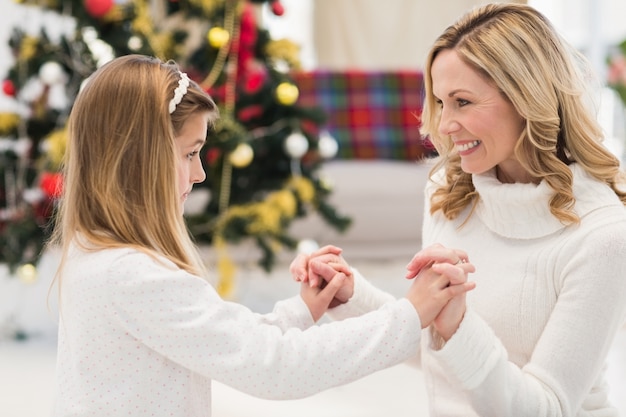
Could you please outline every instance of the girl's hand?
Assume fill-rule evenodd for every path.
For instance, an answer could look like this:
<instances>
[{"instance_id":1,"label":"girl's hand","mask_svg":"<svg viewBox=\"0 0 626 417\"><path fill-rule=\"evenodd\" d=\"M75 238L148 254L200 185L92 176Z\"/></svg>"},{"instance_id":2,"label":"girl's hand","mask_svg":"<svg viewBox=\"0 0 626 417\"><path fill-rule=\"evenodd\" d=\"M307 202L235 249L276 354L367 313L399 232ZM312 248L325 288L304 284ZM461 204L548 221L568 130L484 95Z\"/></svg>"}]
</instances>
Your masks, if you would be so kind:
<instances>
[{"instance_id":1,"label":"girl's hand","mask_svg":"<svg viewBox=\"0 0 626 417\"><path fill-rule=\"evenodd\" d=\"M294 280L306 283L310 286L324 288L331 279L335 276L335 272L342 272L346 277L343 287L337 292L334 300L330 303L330 308L346 302L352 297L354 290L354 278L349 265L341 255L342 249L335 246L327 245L309 254L300 254L293 260L290 266L290 271ZM324 272L329 270L320 268L322 264L330 266L333 270L332 272Z\"/></svg>"},{"instance_id":2,"label":"girl's hand","mask_svg":"<svg viewBox=\"0 0 626 417\"><path fill-rule=\"evenodd\" d=\"M328 283L324 286L311 286L306 282L301 282L301 297L307 305L311 313L313 319L316 323L328 309L334 301L337 294L341 289L347 279L346 275L341 272L338 272L329 265L324 263L320 263L314 267L323 276L329 278L324 282Z\"/></svg>"},{"instance_id":3,"label":"girl's hand","mask_svg":"<svg viewBox=\"0 0 626 417\"><path fill-rule=\"evenodd\" d=\"M347 275L351 274L349 266L345 260L341 257L342 249L332 245L327 245L309 254L299 254L291 263L289 269L294 280L301 282L309 282L309 285L313 286L317 286L321 284L320 277L311 271L309 265L312 260L316 260L321 262L337 264L338 270L345 273Z\"/></svg>"}]
</instances>

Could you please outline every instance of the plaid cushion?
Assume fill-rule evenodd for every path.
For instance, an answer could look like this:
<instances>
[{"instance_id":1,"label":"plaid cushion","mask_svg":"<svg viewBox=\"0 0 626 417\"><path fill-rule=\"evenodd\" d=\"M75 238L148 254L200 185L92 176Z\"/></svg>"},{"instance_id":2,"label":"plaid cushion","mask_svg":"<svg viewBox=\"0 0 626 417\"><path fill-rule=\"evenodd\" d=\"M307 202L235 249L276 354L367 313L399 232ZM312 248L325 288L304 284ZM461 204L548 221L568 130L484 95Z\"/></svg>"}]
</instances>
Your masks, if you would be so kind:
<instances>
[{"instance_id":1,"label":"plaid cushion","mask_svg":"<svg viewBox=\"0 0 626 417\"><path fill-rule=\"evenodd\" d=\"M306 106L319 106L325 111L327 118L326 128L339 144L338 158L349 159L379 159L416 160L428 152L419 133L420 117L423 100L423 80L421 72L362 72L356 71L336 72L314 71L294 74L294 81L300 89L299 104Z\"/></svg>"}]
</instances>

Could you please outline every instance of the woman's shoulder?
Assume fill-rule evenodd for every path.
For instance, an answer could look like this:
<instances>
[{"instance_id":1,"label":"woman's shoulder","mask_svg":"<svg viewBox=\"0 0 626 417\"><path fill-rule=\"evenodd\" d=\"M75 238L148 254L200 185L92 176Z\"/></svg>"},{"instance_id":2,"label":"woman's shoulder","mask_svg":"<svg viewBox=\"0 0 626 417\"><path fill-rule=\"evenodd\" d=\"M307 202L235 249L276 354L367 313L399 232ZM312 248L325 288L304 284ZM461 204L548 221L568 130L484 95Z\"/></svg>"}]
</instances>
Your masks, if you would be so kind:
<instances>
[{"instance_id":1,"label":"woman's shoulder","mask_svg":"<svg viewBox=\"0 0 626 417\"><path fill-rule=\"evenodd\" d=\"M574 197L576 198L575 210L581 218L586 216L599 210L605 213L611 213L618 219L626 219L626 209L624 205L613 189L606 183L594 177L577 164L573 164L572 171L574 175L573 188Z\"/></svg>"}]
</instances>

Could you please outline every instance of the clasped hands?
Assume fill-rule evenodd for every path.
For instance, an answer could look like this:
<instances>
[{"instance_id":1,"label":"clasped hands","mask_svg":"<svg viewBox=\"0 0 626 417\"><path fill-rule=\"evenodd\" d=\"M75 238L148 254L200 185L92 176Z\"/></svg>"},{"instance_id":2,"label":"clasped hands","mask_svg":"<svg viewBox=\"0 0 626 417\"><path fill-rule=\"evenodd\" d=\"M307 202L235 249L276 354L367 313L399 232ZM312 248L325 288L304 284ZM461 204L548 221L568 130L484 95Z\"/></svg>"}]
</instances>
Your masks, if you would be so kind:
<instances>
[{"instance_id":1,"label":"clasped hands","mask_svg":"<svg viewBox=\"0 0 626 417\"><path fill-rule=\"evenodd\" d=\"M406 278L414 280L405 296L412 303L420 318L422 329L431 325L444 340L448 340L457 329L465 313L466 307L465 294L475 288L475 283L467 281L469 273L475 272L475 267L470 263L467 255L464 251L447 248L439 244L435 244L426 248L415 254L407 266ZM354 276L349 265L342 256L342 249L331 244L309 254L299 254L290 264L290 272L295 280L301 282L301 295L316 322L328 309L347 302L354 294Z\"/></svg>"}]
</instances>

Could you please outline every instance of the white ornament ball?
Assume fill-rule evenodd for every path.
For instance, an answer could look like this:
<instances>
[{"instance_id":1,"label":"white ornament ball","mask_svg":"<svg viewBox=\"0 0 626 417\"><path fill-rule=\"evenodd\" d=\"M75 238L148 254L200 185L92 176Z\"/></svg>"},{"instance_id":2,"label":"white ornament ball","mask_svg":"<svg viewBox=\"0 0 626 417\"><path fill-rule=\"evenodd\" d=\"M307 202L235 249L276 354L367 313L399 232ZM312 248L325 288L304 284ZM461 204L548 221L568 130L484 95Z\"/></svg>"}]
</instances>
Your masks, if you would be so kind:
<instances>
[{"instance_id":1,"label":"white ornament ball","mask_svg":"<svg viewBox=\"0 0 626 417\"><path fill-rule=\"evenodd\" d=\"M300 132L293 132L285 139L284 148L286 152L290 157L298 159L302 157L308 150L309 146L307 138Z\"/></svg>"},{"instance_id":2,"label":"white ornament ball","mask_svg":"<svg viewBox=\"0 0 626 417\"><path fill-rule=\"evenodd\" d=\"M327 159L333 158L337 154L338 150L338 143L335 138L331 136L328 132L323 132L320 136L318 143L318 151L321 157Z\"/></svg>"},{"instance_id":3,"label":"white ornament ball","mask_svg":"<svg viewBox=\"0 0 626 417\"><path fill-rule=\"evenodd\" d=\"M65 72L60 64L56 62L52 61L48 61L41 66L39 70L39 77L44 84L49 85L60 84L65 82L66 76Z\"/></svg>"},{"instance_id":4,"label":"white ornament ball","mask_svg":"<svg viewBox=\"0 0 626 417\"><path fill-rule=\"evenodd\" d=\"M61 84L54 84L50 86L48 94L48 106L53 109L61 111L69 107L70 103L69 99L67 95L65 85Z\"/></svg>"},{"instance_id":5,"label":"white ornament ball","mask_svg":"<svg viewBox=\"0 0 626 417\"><path fill-rule=\"evenodd\" d=\"M229 157L229 160L232 165L237 168L242 168L248 166L252 161L254 156L254 152L251 146L246 143L241 143L233 150Z\"/></svg>"},{"instance_id":6,"label":"white ornament ball","mask_svg":"<svg viewBox=\"0 0 626 417\"><path fill-rule=\"evenodd\" d=\"M23 200L29 204L34 205L44 200L45 196L44 191L39 188L28 188L23 191L22 196Z\"/></svg>"},{"instance_id":7,"label":"white ornament ball","mask_svg":"<svg viewBox=\"0 0 626 417\"><path fill-rule=\"evenodd\" d=\"M128 41L128 46L130 50L136 51L140 50L143 46L143 43L141 39L137 36L131 36Z\"/></svg>"},{"instance_id":8,"label":"white ornament ball","mask_svg":"<svg viewBox=\"0 0 626 417\"><path fill-rule=\"evenodd\" d=\"M297 247L297 252L301 254L309 254L319 249L319 245L318 244L315 240L311 239L304 239L300 241L299 240Z\"/></svg>"}]
</instances>

